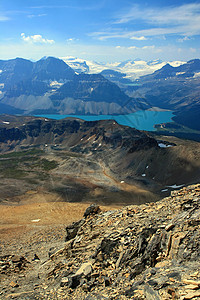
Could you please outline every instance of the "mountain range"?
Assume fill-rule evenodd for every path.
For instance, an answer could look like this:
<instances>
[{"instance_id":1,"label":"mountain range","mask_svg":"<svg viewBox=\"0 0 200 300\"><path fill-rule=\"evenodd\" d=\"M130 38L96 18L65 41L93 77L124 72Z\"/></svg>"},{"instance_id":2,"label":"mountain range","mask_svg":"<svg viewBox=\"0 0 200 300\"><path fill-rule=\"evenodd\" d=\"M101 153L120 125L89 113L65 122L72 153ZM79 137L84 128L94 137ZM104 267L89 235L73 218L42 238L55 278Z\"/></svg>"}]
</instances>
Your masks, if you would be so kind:
<instances>
[{"instance_id":1,"label":"mountain range","mask_svg":"<svg viewBox=\"0 0 200 300\"><path fill-rule=\"evenodd\" d=\"M61 58L73 69L78 73L90 73L88 74L101 73L102 71L109 70L116 71L125 74L126 79L134 80L144 75L150 74L161 68L168 63L172 66L175 67L179 66L187 62L182 61L176 61L164 62L160 59L148 61L145 61L141 59L128 60L121 62L103 63L86 60L70 56Z\"/></svg>"},{"instance_id":2,"label":"mountain range","mask_svg":"<svg viewBox=\"0 0 200 300\"><path fill-rule=\"evenodd\" d=\"M171 65L167 64L152 74L141 77L137 81L138 85L137 92L145 98L149 105L159 107L165 109L169 109L174 111L175 115L173 118L173 120L182 125L186 126L195 130L200 130L200 124L199 120L200 112L200 59L195 59L187 62L187 63L177 67L172 67ZM134 96L135 90L131 93L128 94Z\"/></svg>"},{"instance_id":3,"label":"mountain range","mask_svg":"<svg viewBox=\"0 0 200 300\"><path fill-rule=\"evenodd\" d=\"M200 124L198 120L200 113L200 59L191 60L186 63L180 62L164 63L158 60L156 61L146 62L139 60L108 64L99 64L72 58L65 59L65 61L52 57L48 57L35 62L20 58L4 61L0 60L0 109L1 113L19 114L80 114L94 114L98 115L105 114L119 114L130 113L139 110L149 109L152 107L173 110L175 115L173 121L193 130L200 130ZM140 74L151 70L151 74L141 76L134 80L130 72L135 72L136 68ZM67 61L75 69L72 69L66 62ZM94 75L94 71L98 73Z\"/></svg>"},{"instance_id":4,"label":"mountain range","mask_svg":"<svg viewBox=\"0 0 200 300\"><path fill-rule=\"evenodd\" d=\"M138 101L135 101L127 95L114 83L113 83L100 74L78 74L62 60L51 57L34 62L19 58L6 61L0 61L0 103L1 113L8 113L10 112L31 114L46 113L69 114L118 114L122 111L129 112L137 110L140 105ZM132 101L131 110L123 105ZM143 104L146 109L147 105Z\"/></svg>"}]
</instances>

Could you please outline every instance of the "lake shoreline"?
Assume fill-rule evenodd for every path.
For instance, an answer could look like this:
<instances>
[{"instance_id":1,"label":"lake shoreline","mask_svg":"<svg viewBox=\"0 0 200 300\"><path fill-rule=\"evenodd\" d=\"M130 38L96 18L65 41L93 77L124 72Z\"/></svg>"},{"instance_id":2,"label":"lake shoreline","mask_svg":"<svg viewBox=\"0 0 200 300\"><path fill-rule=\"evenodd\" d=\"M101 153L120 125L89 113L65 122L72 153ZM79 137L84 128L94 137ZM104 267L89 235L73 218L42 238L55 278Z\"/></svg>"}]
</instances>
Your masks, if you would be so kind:
<instances>
[{"instance_id":1,"label":"lake shoreline","mask_svg":"<svg viewBox=\"0 0 200 300\"><path fill-rule=\"evenodd\" d=\"M118 124L135 128L139 130L152 131L156 131L155 125L169 122L173 122L172 119L173 115L173 111L165 110L141 110L130 114L112 115L78 115L73 114L67 115L51 114L47 114L33 115L36 117L42 117L48 119L53 119L58 120L66 118L77 118L86 121L111 120L116 121Z\"/></svg>"}]
</instances>

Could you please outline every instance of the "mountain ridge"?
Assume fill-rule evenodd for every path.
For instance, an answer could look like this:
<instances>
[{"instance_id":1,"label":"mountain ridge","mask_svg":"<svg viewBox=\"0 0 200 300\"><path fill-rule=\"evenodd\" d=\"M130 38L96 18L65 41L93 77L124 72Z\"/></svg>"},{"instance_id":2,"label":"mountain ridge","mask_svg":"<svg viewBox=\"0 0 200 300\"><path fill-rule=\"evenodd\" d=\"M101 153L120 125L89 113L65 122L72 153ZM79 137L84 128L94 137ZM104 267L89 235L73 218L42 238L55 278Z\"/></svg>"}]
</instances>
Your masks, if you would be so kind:
<instances>
[{"instance_id":1,"label":"mountain ridge","mask_svg":"<svg viewBox=\"0 0 200 300\"><path fill-rule=\"evenodd\" d=\"M112 189L113 184L118 191L133 191L124 195L128 202L133 201L134 195L132 185L144 190L153 192L156 197L163 194L162 190L170 191L170 187L176 183L176 185L189 184L198 182L200 173L199 157L200 153L196 150L199 143L176 140L166 142L162 142L161 137L155 139L151 134L118 124L114 120L91 121L85 121L75 118L68 118L61 120L53 120L45 118L27 117L23 116L21 117L2 115L0 118L0 140L1 138L0 150L2 153L15 150L22 151L30 148L30 146L38 148L48 153L52 153L56 160L58 160L58 165L54 175L59 174L67 174L71 178L80 173L80 181L84 180L91 181L96 185L99 181L108 190ZM64 151L73 152L77 158L64 161L60 166L59 151ZM89 170L87 176L79 172L85 168ZM161 171L165 168L165 172Z\"/></svg>"},{"instance_id":2,"label":"mountain ridge","mask_svg":"<svg viewBox=\"0 0 200 300\"><path fill-rule=\"evenodd\" d=\"M154 107L155 106L160 108L173 110L175 115L172 119L179 124L186 126L191 129L199 131L200 127L199 123L196 118L200 115L200 100L199 96L200 92L199 86L200 86L200 59L194 59L182 65L177 67L173 67L169 65L166 65L152 74L141 77L137 80L138 86L136 89L137 93L143 96L150 105ZM129 96L134 95L135 91L129 92Z\"/></svg>"},{"instance_id":3,"label":"mountain ridge","mask_svg":"<svg viewBox=\"0 0 200 300\"><path fill-rule=\"evenodd\" d=\"M1 61L0 86L0 103L16 109L16 111L20 109L25 113L34 114L36 110L43 114L50 112L54 113L67 114L67 113L74 114L80 113L80 107L82 114L118 114L125 108L125 112L132 111L130 107L124 108L124 104L133 100L128 96L115 84L106 79L102 75L88 74L81 74L77 75L64 61L53 57L49 57L34 63L30 61L18 58L14 60L5 61ZM134 112L141 103L135 101L132 104L132 109ZM2 106L2 113L7 113L6 106ZM148 107L147 105L143 104L143 106Z\"/></svg>"}]
</instances>

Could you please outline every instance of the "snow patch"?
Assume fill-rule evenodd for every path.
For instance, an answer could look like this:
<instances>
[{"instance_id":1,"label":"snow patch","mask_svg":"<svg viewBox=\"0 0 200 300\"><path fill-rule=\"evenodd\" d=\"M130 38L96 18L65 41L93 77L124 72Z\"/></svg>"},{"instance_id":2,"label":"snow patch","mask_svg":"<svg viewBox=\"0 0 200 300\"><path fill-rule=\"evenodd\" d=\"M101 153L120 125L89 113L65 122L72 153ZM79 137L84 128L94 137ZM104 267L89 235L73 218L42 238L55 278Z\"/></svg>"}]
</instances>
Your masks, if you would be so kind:
<instances>
[{"instance_id":1,"label":"snow patch","mask_svg":"<svg viewBox=\"0 0 200 300\"><path fill-rule=\"evenodd\" d=\"M185 186L183 185L185 184L179 185L173 184L175 185L167 186L168 187L175 189Z\"/></svg>"},{"instance_id":2,"label":"snow patch","mask_svg":"<svg viewBox=\"0 0 200 300\"><path fill-rule=\"evenodd\" d=\"M165 192L169 190L168 189L165 189L161 190L161 192Z\"/></svg>"},{"instance_id":3,"label":"snow patch","mask_svg":"<svg viewBox=\"0 0 200 300\"><path fill-rule=\"evenodd\" d=\"M172 147L174 146L169 144L167 145L163 143L158 143L158 146L161 148L167 148Z\"/></svg>"},{"instance_id":4,"label":"snow patch","mask_svg":"<svg viewBox=\"0 0 200 300\"><path fill-rule=\"evenodd\" d=\"M145 173L141 175L144 177L147 175Z\"/></svg>"},{"instance_id":5,"label":"snow patch","mask_svg":"<svg viewBox=\"0 0 200 300\"><path fill-rule=\"evenodd\" d=\"M200 77L200 72L196 72L193 77L194 78Z\"/></svg>"},{"instance_id":6,"label":"snow patch","mask_svg":"<svg viewBox=\"0 0 200 300\"><path fill-rule=\"evenodd\" d=\"M4 121L1 122L5 124L10 124L10 122Z\"/></svg>"},{"instance_id":7,"label":"snow patch","mask_svg":"<svg viewBox=\"0 0 200 300\"><path fill-rule=\"evenodd\" d=\"M169 62L170 65L174 67L179 67L179 66L184 64L187 62L185 61L172 61L174 62Z\"/></svg>"},{"instance_id":8,"label":"snow patch","mask_svg":"<svg viewBox=\"0 0 200 300\"><path fill-rule=\"evenodd\" d=\"M185 72L178 72L177 71L176 76L185 74Z\"/></svg>"},{"instance_id":9,"label":"snow patch","mask_svg":"<svg viewBox=\"0 0 200 300\"><path fill-rule=\"evenodd\" d=\"M125 181L121 181L119 182L123 184L124 182Z\"/></svg>"},{"instance_id":10,"label":"snow patch","mask_svg":"<svg viewBox=\"0 0 200 300\"><path fill-rule=\"evenodd\" d=\"M60 87L65 83L61 82L55 81L51 81L50 86L53 87Z\"/></svg>"}]
</instances>

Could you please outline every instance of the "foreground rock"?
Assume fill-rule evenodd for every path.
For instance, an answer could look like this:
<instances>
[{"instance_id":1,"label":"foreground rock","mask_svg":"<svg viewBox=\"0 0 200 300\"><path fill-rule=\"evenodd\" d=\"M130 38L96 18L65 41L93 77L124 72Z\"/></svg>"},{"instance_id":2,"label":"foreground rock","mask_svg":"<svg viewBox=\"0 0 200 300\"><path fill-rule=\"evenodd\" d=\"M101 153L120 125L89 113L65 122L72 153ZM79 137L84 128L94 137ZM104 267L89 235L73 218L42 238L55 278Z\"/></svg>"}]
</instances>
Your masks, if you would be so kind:
<instances>
[{"instance_id":1,"label":"foreground rock","mask_svg":"<svg viewBox=\"0 0 200 300\"><path fill-rule=\"evenodd\" d=\"M1 281L3 288L1 294L2 299L85 299L89 300L102 299L166 299L200 299L200 293L200 184L191 186L172 192L171 196L156 203L137 206L127 206L120 210L101 212L95 205L89 208L83 219L67 227L66 243L63 242L63 248L53 252L46 261L34 260L30 262L23 257L15 257L11 255L0 258ZM16 263L21 263L21 267L16 271ZM32 273L31 282L29 277Z\"/></svg>"}]
</instances>

